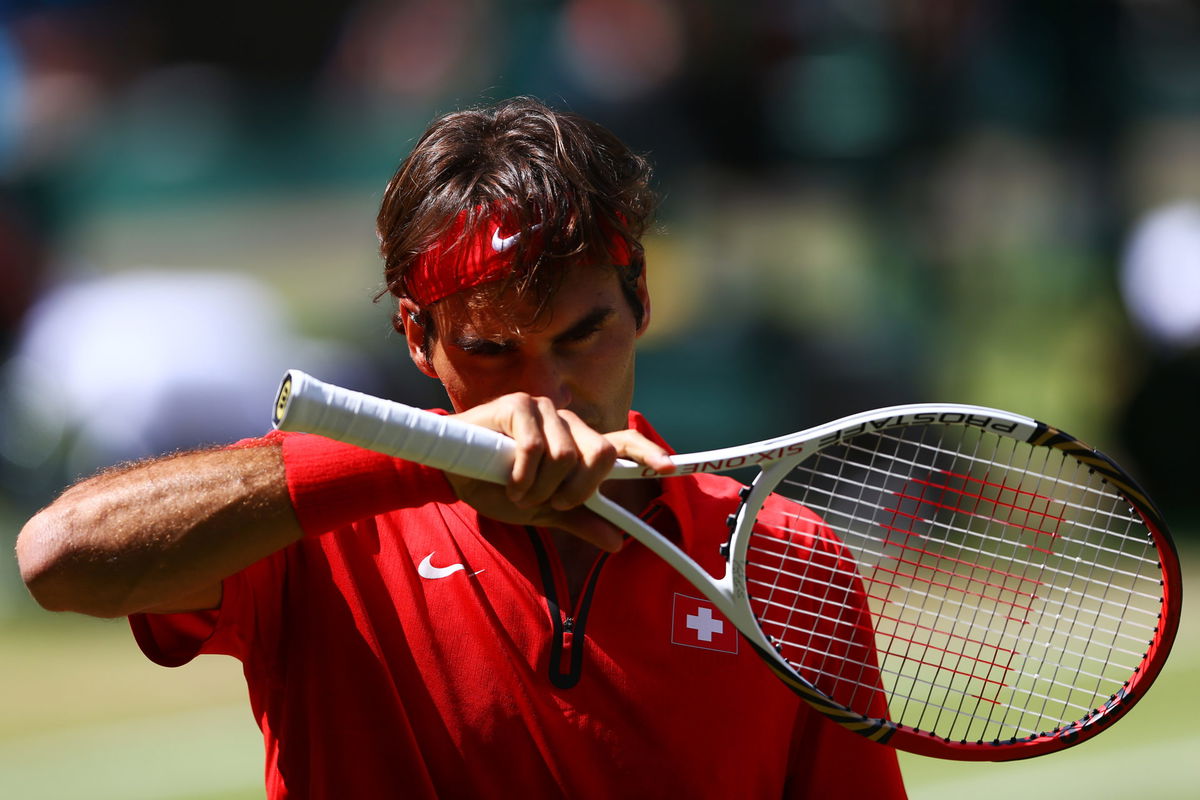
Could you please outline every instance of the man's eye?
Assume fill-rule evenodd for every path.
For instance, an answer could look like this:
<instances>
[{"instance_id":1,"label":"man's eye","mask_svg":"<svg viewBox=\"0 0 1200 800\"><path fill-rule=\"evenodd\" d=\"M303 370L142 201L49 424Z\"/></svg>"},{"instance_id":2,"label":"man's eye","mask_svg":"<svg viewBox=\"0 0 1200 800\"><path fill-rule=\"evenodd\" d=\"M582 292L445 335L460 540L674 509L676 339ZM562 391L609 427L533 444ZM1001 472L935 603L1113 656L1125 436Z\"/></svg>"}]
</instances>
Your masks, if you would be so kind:
<instances>
[{"instance_id":1,"label":"man's eye","mask_svg":"<svg viewBox=\"0 0 1200 800\"><path fill-rule=\"evenodd\" d=\"M476 341L462 347L463 350L472 355L485 356L495 356L500 355L510 350L505 344L491 341L484 340L482 341Z\"/></svg>"},{"instance_id":2,"label":"man's eye","mask_svg":"<svg viewBox=\"0 0 1200 800\"><path fill-rule=\"evenodd\" d=\"M564 339L564 341L571 342L583 342L591 338L598 333L600 329L600 325L595 325L570 332Z\"/></svg>"}]
</instances>

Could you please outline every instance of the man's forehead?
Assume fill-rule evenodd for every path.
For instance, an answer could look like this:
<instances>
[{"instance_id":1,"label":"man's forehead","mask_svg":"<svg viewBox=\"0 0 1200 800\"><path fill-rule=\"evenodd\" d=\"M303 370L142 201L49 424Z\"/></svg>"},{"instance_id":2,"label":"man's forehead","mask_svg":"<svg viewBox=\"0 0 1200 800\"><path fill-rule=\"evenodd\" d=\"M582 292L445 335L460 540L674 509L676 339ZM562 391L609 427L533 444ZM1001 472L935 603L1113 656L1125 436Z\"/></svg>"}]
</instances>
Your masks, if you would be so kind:
<instances>
[{"instance_id":1,"label":"man's forehead","mask_svg":"<svg viewBox=\"0 0 1200 800\"><path fill-rule=\"evenodd\" d=\"M499 287L494 283L458 292L445 298L432 307L438 329L451 338L463 336L491 339L512 338L548 325L554 303L542 305L513 286Z\"/></svg>"},{"instance_id":2,"label":"man's forehead","mask_svg":"<svg viewBox=\"0 0 1200 800\"><path fill-rule=\"evenodd\" d=\"M511 339L575 324L579 319L618 304L620 296L619 279L612 265L578 264L565 268L559 288L547 295L503 281L490 283L454 293L431 307L437 328L451 339L466 336L496 340Z\"/></svg>"}]
</instances>

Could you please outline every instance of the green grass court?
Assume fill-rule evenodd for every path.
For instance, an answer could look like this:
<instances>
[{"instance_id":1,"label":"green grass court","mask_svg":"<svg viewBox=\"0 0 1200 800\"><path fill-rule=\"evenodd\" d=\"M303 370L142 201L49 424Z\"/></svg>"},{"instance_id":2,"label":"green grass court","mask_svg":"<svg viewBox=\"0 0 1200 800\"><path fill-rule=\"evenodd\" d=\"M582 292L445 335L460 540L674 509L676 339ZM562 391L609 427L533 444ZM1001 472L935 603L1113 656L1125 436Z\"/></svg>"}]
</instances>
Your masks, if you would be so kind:
<instances>
[{"instance_id":1,"label":"green grass court","mask_svg":"<svg viewBox=\"0 0 1200 800\"><path fill-rule=\"evenodd\" d=\"M176 671L157 667L141 657L123 620L103 621L64 615L23 613L0 628L0 797L18 800L249 800L261 797L261 742L248 708L238 662L224 657L204 657ZM1104 800L1173 800L1193 796L1200 781L1200 732L1193 725L1200 713L1200 622L1186 610L1172 659L1149 694L1116 727L1074 750L1030 761L1004 764L964 764L901 756L912 800L979 800L1065 796ZM1200 589L1200 547L1183 553L1189 606Z\"/></svg>"}]
</instances>

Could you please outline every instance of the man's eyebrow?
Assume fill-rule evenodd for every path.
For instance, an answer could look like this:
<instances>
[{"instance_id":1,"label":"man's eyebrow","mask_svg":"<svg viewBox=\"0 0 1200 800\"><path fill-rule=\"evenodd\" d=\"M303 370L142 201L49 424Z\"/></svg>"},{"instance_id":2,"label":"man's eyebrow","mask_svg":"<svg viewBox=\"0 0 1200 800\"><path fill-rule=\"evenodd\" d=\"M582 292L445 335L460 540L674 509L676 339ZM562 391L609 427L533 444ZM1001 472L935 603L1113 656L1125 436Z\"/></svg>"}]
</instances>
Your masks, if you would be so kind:
<instances>
[{"instance_id":1,"label":"man's eyebrow","mask_svg":"<svg viewBox=\"0 0 1200 800\"><path fill-rule=\"evenodd\" d=\"M454 346L461 350L468 352L481 352L485 351L500 352L512 348L514 344L513 340L498 338L492 338L472 333L462 333L453 339Z\"/></svg>"},{"instance_id":2,"label":"man's eyebrow","mask_svg":"<svg viewBox=\"0 0 1200 800\"><path fill-rule=\"evenodd\" d=\"M554 337L556 342L564 342L579 338L588 334L600 327L616 312L612 306L601 306L590 311L569 328Z\"/></svg>"},{"instance_id":3,"label":"man's eyebrow","mask_svg":"<svg viewBox=\"0 0 1200 800\"><path fill-rule=\"evenodd\" d=\"M454 346L466 352L481 353L486 352L499 353L516 348L516 340L499 336L494 337L464 331L453 339ZM591 310L568 328L553 337L556 343L569 342L584 337L600 327L616 312L612 306L600 306Z\"/></svg>"}]
</instances>

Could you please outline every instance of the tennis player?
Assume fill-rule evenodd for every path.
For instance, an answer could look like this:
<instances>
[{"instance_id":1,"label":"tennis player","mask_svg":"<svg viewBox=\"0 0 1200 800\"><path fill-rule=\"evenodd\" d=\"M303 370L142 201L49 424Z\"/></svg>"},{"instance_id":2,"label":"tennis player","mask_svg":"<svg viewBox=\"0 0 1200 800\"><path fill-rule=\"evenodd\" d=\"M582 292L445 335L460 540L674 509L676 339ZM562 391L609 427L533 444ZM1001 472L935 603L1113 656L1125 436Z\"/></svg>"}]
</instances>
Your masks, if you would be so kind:
<instances>
[{"instance_id":1,"label":"tennis player","mask_svg":"<svg viewBox=\"0 0 1200 800\"><path fill-rule=\"evenodd\" d=\"M387 186L378 220L387 289L396 297L396 324L418 369L443 383L456 416L514 437L519 451L507 486L483 484L310 435L275 433L219 449L180 454L107 472L77 484L26 524L17 543L22 573L34 597L47 609L128 618L140 649L159 665L178 666L203 653L226 653L242 661L254 714L266 740L266 787L270 798L507 797L516 790L529 797L904 797L895 754L815 714L776 678L712 606L657 557L581 506L619 456L669 471L668 447L632 406L635 344L652 317L640 241L655 207L648 164L601 126L524 98L453 114L434 121ZM604 493L674 536L706 569L719 570L724 516L737 506L738 484L719 476L605 484Z\"/></svg>"}]
</instances>

